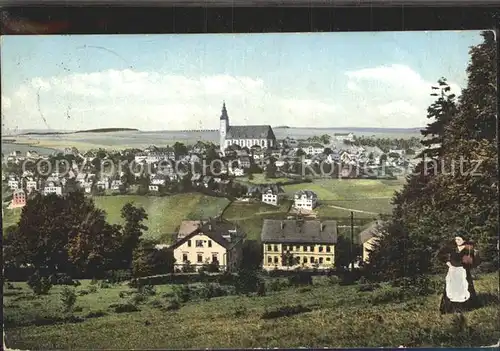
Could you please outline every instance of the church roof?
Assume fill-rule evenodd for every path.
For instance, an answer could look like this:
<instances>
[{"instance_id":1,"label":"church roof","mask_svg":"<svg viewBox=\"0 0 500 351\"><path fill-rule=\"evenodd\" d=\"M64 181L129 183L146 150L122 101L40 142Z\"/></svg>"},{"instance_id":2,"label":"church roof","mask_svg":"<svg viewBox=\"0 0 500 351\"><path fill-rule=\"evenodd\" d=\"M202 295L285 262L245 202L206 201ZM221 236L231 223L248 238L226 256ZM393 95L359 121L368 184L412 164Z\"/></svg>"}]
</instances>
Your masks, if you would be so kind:
<instances>
[{"instance_id":1,"label":"church roof","mask_svg":"<svg viewBox=\"0 0 500 351\"><path fill-rule=\"evenodd\" d=\"M230 126L227 134L226 139L276 139L272 129L270 125L247 125L245 126Z\"/></svg>"}]
</instances>

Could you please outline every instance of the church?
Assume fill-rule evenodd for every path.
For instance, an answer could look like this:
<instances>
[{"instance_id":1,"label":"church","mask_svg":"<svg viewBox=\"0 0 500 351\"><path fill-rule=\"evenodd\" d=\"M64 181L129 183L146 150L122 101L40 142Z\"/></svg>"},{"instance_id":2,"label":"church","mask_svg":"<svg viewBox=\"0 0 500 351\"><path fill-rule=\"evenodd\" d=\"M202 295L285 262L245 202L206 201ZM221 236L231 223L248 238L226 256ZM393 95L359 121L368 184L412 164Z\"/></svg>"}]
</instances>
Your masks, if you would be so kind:
<instances>
[{"instance_id":1,"label":"church","mask_svg":"<svg viewBox=\"0 0 500 351\"><path fill-rule=\"evenodd\" d=\"M219 131L220 137L220 146L222 153L228 147L235 144L241 147L247 147L249 148L255 145L259 145L263 148L272 148L276 146L276 138L270 125L257 125L235 126L231 126L229 123L229 119L226 107L224 101L222 109L222 113L220 117L220 127Z\"/></svg>"}]
</instances>

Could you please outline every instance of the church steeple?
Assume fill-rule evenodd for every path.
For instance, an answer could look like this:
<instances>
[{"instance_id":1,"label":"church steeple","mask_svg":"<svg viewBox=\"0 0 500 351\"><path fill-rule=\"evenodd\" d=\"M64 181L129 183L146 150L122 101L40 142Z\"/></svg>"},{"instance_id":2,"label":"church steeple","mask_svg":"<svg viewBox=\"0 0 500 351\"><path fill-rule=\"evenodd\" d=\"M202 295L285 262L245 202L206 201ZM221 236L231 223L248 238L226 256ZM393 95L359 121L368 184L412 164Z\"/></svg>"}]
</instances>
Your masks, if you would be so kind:
<instances>
[{"instance_id":1,"label":"church steeple","mask_svg":"<svg viewBox=\"0 0 500 351\"><path fill-rule=\"evenodd\" d=\"M223 103L222 112L220 118L222 120L227 120L229 119L228 116L226 107L225 102L224 100Z\"/></svg>"}]
</instances>

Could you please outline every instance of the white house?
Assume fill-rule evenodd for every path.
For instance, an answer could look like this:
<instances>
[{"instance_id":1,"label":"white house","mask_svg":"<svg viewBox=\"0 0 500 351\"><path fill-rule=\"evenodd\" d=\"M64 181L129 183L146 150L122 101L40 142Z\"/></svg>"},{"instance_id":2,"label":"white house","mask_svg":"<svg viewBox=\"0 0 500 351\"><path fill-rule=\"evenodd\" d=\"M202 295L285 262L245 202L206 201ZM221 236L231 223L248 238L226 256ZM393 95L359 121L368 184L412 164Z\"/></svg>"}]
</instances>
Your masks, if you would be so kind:
<instances>
[{"instance_id":1,"label":"white house","mask_svg":"<svg viewBox=\"0 0 500 351\"><path fill-rule=\"evenodd\" d=\"M49 180L44 184L43 193L45 195L47 195L52 193L58 195L62 195L62 183L59 181L53 180Z\"/></svg>"},{"instance_id":2,"label":"white house","mask_svg":"<svg viewBox=\"0 0 500 351\"><path fill-rule=\"evenodd\" d=\"M297 209L301 209L312 210L316 207L318 199L317 194L312 191L308 190L303 190L296 192L294 198L294 207Z\"/></svg>"},{"instance_id":3,"label":"white house","mask_svg":"<svg viewBox=\"0 0 500 351\"><path fill-rule=\"evenodd\" d=\"M275 206L278 206L279 198L279 191L278 187L270 187L268 188L262 192L262 202Z\"/></svg>"},{"instance_id":4,"label":"white house","mask_svg":"<svg viewBox=\"0 0 500 351\"><path fill-rule=\"evenodd\" d=\"M334 133L333 137L338 141L345 141L343 140L353 141L354 139L354 134L352 133Z\"/></svg>"},{"instance_id":5,"label":"white house","mask_svg":"<svg viewBox=\"0 0 500 351\"><path fill-rule=\"evenodd\" d=\"M120 188L123 184L124 183L120 180L113 180L111 184L111 189L114 190L119 190Z\"/></svg>"},{"instance_id":6,"label":"white house","mask_svg":"<svg viewBox=\"0 0 500 351\"><path fill-rule=\"evenodd\" d=\"M16 178L10 178L8 181L8 185L11 190L18 190L16 189L20 188L20 183L18 179Z\"/></svg>"},{"instance_id":7,"label":"white house","mask_svg":"<svg viewBox=\"0 0 500 351\"><path fill-rule=\"evenodd\" d=\"M34 190L36 190L38 189L38 185L37 181L36 181L32 178L27 178L26 181L26 189L28 193L30 193Z\"/></svg>"},{"instance_id":8,"label":"white house","mask_svg":"<svg viewBox=\"0 0 500 351\"><path fill-rule=\"evenodd\" d=\"M110 182L108 177L104 177L100 179L102 180L97 181L96 185L97 189L104 190L108 190L110 187Z\"/></svg>"},{"instance_id":9,"label":"white house","mask_svg":"<svg viewBox=\"0 0 500 351\"><path fill-rule=\"evenodd\" d=\"M303 150L306 154L311 155L316 155L321 154L323 153L325 148L324 145L323 145L319 143L312 143L310 144L301 144L299 148Z\"/></svg>"},{"instance_id":10,"label":"white house","mask_svg":"<svg viewBox=\"0 0 500 351\"><path fill-rule=\"evenodd\" d=\"M177 241L170 247L173 251L177 269L181 269L184 265L189 263L197 270L201 268L204 264L217 263L220 270L232 270L236 268L242 257L242 251L243 235L235 228L234 224L224 221L212 220L200 226L189 234Z\"/></svg>"},{"instance_id":11,"label":"white house","mask_svg":"<svg viewBox=\"0 0 500 351\"><path fill-rule=\"evenodd\" d=\"M150 184L148 187L149 191L154 192L158 192L159 190L159 185Z\"/></svg>"}]
</instances>

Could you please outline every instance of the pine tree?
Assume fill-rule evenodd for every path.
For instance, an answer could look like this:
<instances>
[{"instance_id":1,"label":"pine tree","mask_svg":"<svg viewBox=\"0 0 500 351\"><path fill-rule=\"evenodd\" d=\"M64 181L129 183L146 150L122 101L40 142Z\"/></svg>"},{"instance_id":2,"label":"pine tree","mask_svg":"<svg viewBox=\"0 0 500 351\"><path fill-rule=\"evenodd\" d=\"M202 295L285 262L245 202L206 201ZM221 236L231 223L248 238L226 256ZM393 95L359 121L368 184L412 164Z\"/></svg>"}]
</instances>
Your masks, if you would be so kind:
<instances>
[{"instance_id":1,"label":"pine tree","mask_svg":"<svg viewBox=\"0 0 500 351\"><path fill-rule=\"evenodd\" d=\"M443 143L445 128L457 113L456 96L450 93L451 89L447 82L446 78L442 78L438 80L438 86L432 86L433 91L440 90L440 93L433 92L430 96L440 96L427 110L427 118L432 120L421 133L425 139L420 142L427 148L422 154L428 157L434 158L440 155L441 149L441 144Z\"/></svg>"}]
</instances>

